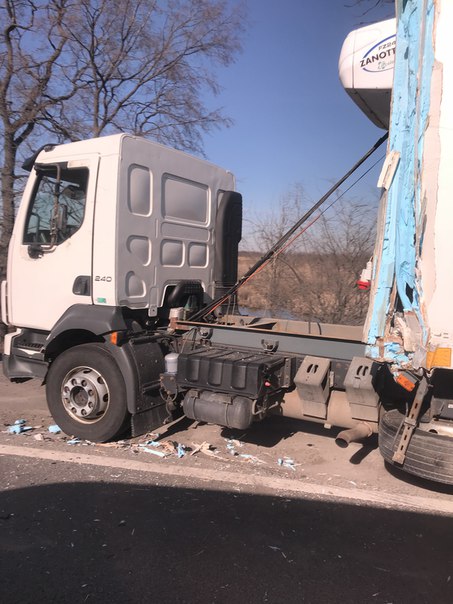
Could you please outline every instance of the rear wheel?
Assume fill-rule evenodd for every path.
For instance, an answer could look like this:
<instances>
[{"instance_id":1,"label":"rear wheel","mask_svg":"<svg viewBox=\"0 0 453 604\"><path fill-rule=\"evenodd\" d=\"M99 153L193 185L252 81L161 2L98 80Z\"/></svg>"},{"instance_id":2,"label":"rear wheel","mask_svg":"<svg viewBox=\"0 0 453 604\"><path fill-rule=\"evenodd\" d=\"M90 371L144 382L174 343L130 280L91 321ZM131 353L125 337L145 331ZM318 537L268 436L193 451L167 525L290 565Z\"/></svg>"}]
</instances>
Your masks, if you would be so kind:
<instances>
[{"instance_id":1,"label":"rear wheel","mask_svg":"<svg viewBox=\"0 0 453 604\"><path fill-rule=\"evenodd\" d=\"M118 366L113 358L102 344L93 343L77 346L62 353L51 365L48 373L46 391L48 406L55 421L66 434L97 442L103 442L114 438L125 430L129 416L126 404L125 384Z\"/></svg>"},{"instance_id":2,"label":"rear wheel","mask_svg":"<svg viewBox=\"0 0 453 604\"><path fill-rule=\"evenodd\" d=\"M411 474L430 480L447 484L453 484L453 438L416 429L413 434L408 447L405 460L403 465L396 464L391 460L399 442L404 415L397 410L391 410L382 416L379 428L379 450L386 461Z\"/></svg>"}]
</instances>

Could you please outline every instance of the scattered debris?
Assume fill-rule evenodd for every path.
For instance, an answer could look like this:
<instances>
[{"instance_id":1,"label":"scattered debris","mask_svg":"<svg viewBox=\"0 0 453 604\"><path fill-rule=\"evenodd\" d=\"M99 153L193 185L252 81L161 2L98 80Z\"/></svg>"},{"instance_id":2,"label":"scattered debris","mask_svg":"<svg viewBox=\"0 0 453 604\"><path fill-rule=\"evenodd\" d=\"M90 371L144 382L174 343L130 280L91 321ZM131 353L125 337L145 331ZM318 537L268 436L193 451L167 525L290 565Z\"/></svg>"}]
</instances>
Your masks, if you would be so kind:
<instances>
[{"instance_id":1,"label":"scattered debris","mask_svg":"<svg viewBox=\"0 0 453 604\"><path fill-rule=\"evenodd\" d=\"M240 448L244 446L244 443L236 439L225 439L227 448L229 453L234 456L237 456L238 454L236 450L236 448Z\"/></svg>"},{"instance_id":2,"label":"scattered debris","mask_svg":"<svg viewBox=\"0 0 453 604\"><path fill-rule=\"evenodd\" d=\"M144 443L138 446L148 446L159 447L163 444L161 442L154 440L148 440Z\"/></svg>"},{"instance_id":3,"label":"scattered debris","mask_svg":"<svg viewBox=\"0 0 453 604\"><path fill-rule=\"evenodd\" d=\"M101 443L91 443L89 444L94 444L98 446L109 448L124 449L129 449L133 446L132 445L131 443L124 440L120 440L122 441L113 442Z\"/></svg>"},{"instance_id":4,"label":"scattered debris","mask_svg":"<svg viewBox=\"0 0 453 604\"><path fill-rule=\"evenodd\" d=\"M292 470L295 471L295 464L294 460L288 457L278 458L278 465Z\"/></svg>"},{"instance_id":5,"label":"scattered debris","mask_svg":"<svg viewBox=\"0 0 453 604\"><path fill-rule=\"evenodd\" d=\"M44 439L43 435L40 433L36 434L35 435L34 433L33 438L38 441L43 441Z\"/></svg>"},{"instance_id":6,"label":"scattered debris","mask_svg":"<svg viewBox=\"0 0 453 604\"><path fill-rule=\"evenodd\" d=\"M184 444L169 440L165 441L148 440L143 443L138 444L139 450L142 451L153 454L162 458L167 457L171 455L175 455L179 458L183 458L190 449L184 445Z\"/></svg>"},{"instance_id":7,"label":"scattered debris","mask_svg":"<svg viewBox=\"0 0 453 604\"><path fill-rule=\"evenodd\" d=\"M149 440L156 440L161 436L159 433L155 432L149 432L144 435L144 439L145 438Z\"/></svg>"},{"instance_id":8,"label":"scattered debris","mask_svg":"<svg viewBox=\"0 0 453 604\"><path fill-rule=\"evenodd\" d=\"M71 445L77 445L81 443L82 442L81 439L77 438L73 438L73 439L68 440L67 439L66 444Z\"/></svg>"},{"instance_id":9,"label":"scattered debris","mask_svg":"<svg viewBox=\"0 0 453 604\"><path fill-rule=\"evenodd\" d=\"M49 425L48 427L48 431L53 434L58 434L61 432L61 428L57 425L55 424L53 425Z\"/></svg>"},{"instance_id":10,"label":"scattered debris","mask_svg":"<svg viewBox=\"0 0 453 604\"><path fill-rule=\"evenodd\" d=\"M249 462L256 464L256 463L261 464L266 464L266 462L253 455L247 454L240 454L239 456Z\"/></svg>"},{"instance_id":11,"label":"scattered debris","mask_svg":"<svg viewBox=\"0 0 453 604\"><path fill-rule=\"evenodd\" d=\"M194 448L190 454L192 456L200 452L212 457L216 457L220 459L220 457L218 457L218 451L214 446L209 443L205 441L206 442L200 443L202 444L192 443L194 447Z\"/></svg>"},{"instance_id":12,"label":"scattered debris","mask_svg":"<svg viewBox=\"0 0 453 604\"><path fill-rule=\"evenodd\" d=\"M230 439L230 442L236 447L240 448L244 446L244 443L241 441L237 439Z\"/></svg>"},{"instance_id":13,"label":"scattered debris","mask_svg":"<svg viewBox=\"0 0 453 604\"><path fill-rule=\"evenodd\" d=\"M147 453L153 454L159 457L164 458L168 456L170 454L168 453L144 446L143 447L142 445L141 450Z\"/></svg>"},{"instance_id":14,"label":"scattered debris","mask_svg":"<svg viewBox=\"0 0 453 604\"><path fill-rule=\"evenodd\" d=\"M18 419L16 420L15 420L14 424L9 426L7 432L11 434L20 434L34 429L30 426L26 426L26 420L24 419Z\"/></svg>"},{"instance_id":15,"label":"scattered debris","mask_svg":"<svg viewBox=\"0 0 453 604\"><path fill-rule=\"evenodd\" d=\"M285 553L284 553L282 549L277 546L275 546L269 545L268 547L274 551L281 553L281 554L286 561L287 557Z\"/></svg>"},{"instance_id":16,"label":"scattered debris","mask_svg":"<svg viewBox=\"0 0 453 604\"><path fill-rule=\"evenodd\" d=\"M228 451L230 455L234 456L238 455L238 454L235 449L235 445L232 439L225 439L227 444L226 445Z\"/></svg>"}]
</instances>

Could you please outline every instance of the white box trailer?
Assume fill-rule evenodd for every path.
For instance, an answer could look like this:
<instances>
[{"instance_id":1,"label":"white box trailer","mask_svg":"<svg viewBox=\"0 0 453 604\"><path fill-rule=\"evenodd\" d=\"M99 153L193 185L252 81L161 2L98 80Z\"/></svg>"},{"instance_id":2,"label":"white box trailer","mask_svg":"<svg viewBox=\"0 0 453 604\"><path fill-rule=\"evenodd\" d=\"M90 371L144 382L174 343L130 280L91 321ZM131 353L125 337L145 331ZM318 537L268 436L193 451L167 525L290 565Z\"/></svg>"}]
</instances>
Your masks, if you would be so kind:
<instances>
[{"instance_id":1,"label":"white box trailer","mask_svg":"<svg viewBox=\"0 0 453 604\"><path fill-rule=\"evenodd\" d=\"M365 331L369 357L416 371L452 368L453 322L453 284L450 277L453 248L451 229L453 222L453 207L451 201L453 189L453 44L450 31L453 3L443 1L416 4L416 10L402 12L398 22L398 45L389 141L382 182L384 186L374 261L374 275L371 301Z\"/></svg>"}]
</instances>

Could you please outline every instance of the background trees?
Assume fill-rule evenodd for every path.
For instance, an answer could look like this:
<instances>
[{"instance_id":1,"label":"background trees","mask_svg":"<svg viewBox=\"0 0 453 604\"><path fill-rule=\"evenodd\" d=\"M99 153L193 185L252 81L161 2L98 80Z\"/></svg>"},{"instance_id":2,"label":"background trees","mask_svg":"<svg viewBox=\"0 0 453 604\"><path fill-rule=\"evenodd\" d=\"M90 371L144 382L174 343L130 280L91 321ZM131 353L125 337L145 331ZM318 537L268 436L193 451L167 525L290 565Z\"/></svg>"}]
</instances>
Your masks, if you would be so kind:
<instances>
[{"instance_id":1,"label":"background trees","mask_svg":"<svg viewBox=\"0 0 453 604\"><path fill-rule=\"evenodd\" d=\"M274 259L266 269L261 272L239 291L239 304L247 307L265 309L267 315L284 316L332 323L361 324L365 318L368 302L368 294L357 289L356 282L372 253L374 242L377 202L375 198L364 203L354 199L342 197L327 211L323 214L296 240L294 244ZM282 198L278 206L268 213L261 213L252 218L249 227L249 237L245 244L249 252L243 252L241 256L240 274L244 274L260 255L254 250L267 251L311 205L306 198L302 185L297 185ZM307 224L313 221L314 215Z\"/></svg>"},{"instance_id":2,"label":"background trees","mask_svg":"<svg viewBox=\"0 0 453 604\"><path fill-rule=\"evenodd\" d=\"M240 0L234 4L223 0L125 0L121 3L109 0L3 0L0 6L0 191L1 197L0 280L5 277L7 251L14 221L14 203L20 177L17 165L19 158L42 142L59 142L121 131L147 135L181 149L202 152L202 133L229 123L221 111L208 108L203 99L219 91L215 71L217 66L231 64L240 49L240 40L244 25L244 11Z\"/></svg>"},{"instance_id":3,"label":"background trees","mask_svg":"<svg viewBox=\"0 0 453 604\"><path fill-rule=\"evenodd\" d=\"M240 0L127 0L120 3L108 0L2 0L0 8L0 280L5 278L7 250L14 222L16 196L20 188L21 171L16 168L21 158L44 142L59 142L110 133L122 130L147 135L181 149L202 152L202 137L205 132L230 123L222 111L208 107L204 99L217 93L216 66L230 64L238 54L244 25L244 9ZM342 220L349 233L359 227L346 210L322 218L313 232L319 234L315 243L308 233L296 249L280 255L255 293L254 307L262 298L264 307L275 310L284 308L289 299L293 311L300 315L322 316L325 320L359 320L350 315L333 313L331 299L316 291L327 274L323 262L330 257L331 284L350 278L355 279L369 253L367 245L361 240L342 233ZM260 249L267 249L300 214L304 202L301 188L285 200L280 210L270 217L267 226L257 221ZM337 292L336 299L343 299L343 308L358 308L365 303L363 296L354 303L345 298L346 293ZM359 253L344 253L344 245L358 244ZM293 261L303 255L312 255L309 265ZM353 270L344 267L354 257ZM373 7L375 0L362 0ZM317 271L318 280L309 278ZM334 238L339 233L341 244ZM362 214L358 208L355 218Z\"/></svg>"}]
</instances>

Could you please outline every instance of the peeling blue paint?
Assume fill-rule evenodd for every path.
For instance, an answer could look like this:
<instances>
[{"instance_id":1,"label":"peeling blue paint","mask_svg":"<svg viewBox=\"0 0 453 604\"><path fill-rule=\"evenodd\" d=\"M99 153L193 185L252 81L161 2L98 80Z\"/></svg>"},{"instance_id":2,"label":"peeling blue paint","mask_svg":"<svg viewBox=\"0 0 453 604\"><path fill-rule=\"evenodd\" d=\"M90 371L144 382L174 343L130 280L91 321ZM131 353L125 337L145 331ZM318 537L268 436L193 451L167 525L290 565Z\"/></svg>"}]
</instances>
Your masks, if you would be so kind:
<instances>
[{"instance_id":1,"label":"peeling blue paint","mask_svg":"<svg viewBox=\"0 0 453 604\"><path fill-rule=\"evenodd\" d=\"M397 38L391 122L388 151L400 151L400 161L387 194L385 225L383 231L383 241L380 258L375 258L375 265L379 262L375 295L371 303L369 326L367 337L367 354L373 358L381 358L381 349L378 345L378 339L383 345L385 360L394 363L407 363L411 356L404 352L399 344L385 341L386 327L394 311L391 307L391 294L395 285L403 311L413 311L417 317L425 338L426 331L420 309L421 292L415 278L417 258L423 241L417 237L417 231L423 220L420 187L420 171L423 159L424 135L429 112L431 79L434 57L432 34L434 15L434 5L432 0L409 0L405 2L397 0Z\"/></svg>"},{"instance_id":2,"label":"peeling blue paint","mask_svg":"<svg viewBox=\"0 0 453 604\"><path fill-rule=\"evenodd\" d=\"M396 364L401 367L406 364L409 360L408 356L401 345L401 344L394 342L384 342L383 351L376 346L367 346L366 351L366 355L374 360L380 360L384 359L389 362Z\"/></svg>"}]
</instances>

